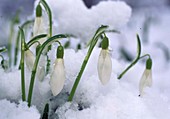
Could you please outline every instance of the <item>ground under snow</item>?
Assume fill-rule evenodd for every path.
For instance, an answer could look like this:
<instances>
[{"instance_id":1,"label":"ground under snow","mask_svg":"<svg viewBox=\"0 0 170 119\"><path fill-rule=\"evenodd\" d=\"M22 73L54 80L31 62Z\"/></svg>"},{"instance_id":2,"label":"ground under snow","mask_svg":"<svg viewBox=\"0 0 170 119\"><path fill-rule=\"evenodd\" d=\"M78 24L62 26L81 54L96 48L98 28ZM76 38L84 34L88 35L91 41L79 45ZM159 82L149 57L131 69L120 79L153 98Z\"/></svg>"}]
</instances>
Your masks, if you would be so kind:
<instances>
[{"instance_id":1,"label":"ground under snow","mask_svg":"<svg viewBox=\"0 0 170 119\"><path fill-rule=\"evenodd\" d=\"M150 30L150 40L149 44L142 45L142 54L147 53L151 53L153 60L153 84L151 88L146 88L144 97L138 97L139 92L138 87L141 76L145 68L145 63L141 61L136 65L120 80L116 78L119 73L130 63L120 58L119 48L122 47L126 48L128 52L135 56L136 52L136 41L135 34L138 30L140 34L140 28L133 27L141 24L142 21L134 22L136 18L139 19L138 15L132 18L132 22L135 23L137 25L132 24L125 29L123 29L121 35L115 34L107 34L109 37L111 43L110 47L113 51L112 52L112 75L109 82L105 87L101 84L98 78L97 69L97 63L99 54L101 49L95 48L83 75L79 85L72 103L67 102L60 107L56 110L51 110L57 114L60 119L129 119L170 119L170 82L168 76L169 76L170 68L169 69L170 63L164 57L164 53L160 48L156 47L155 43L162 40L165 45L169 43L169 41L165 39L169 38L169 34L166 33L167 29L164 29L166 25L170 25L170 24L164 23L164 21L170 20L167 14L161 19L162 23L160 22L156 25L152 26ZM46 76L43 82L39 82L37 81L34 89L33 104L36 105L29 108L27 107L25 102L18 102L18 100L21 100L20 79L20 71L14 69L12 72L5 72L0 68L0 113L0 119L18 119L22 118L27 119L40 119L40 113L43 109L43 107L52 95L50 89L49 83L50 75ZM88 49L80 50L76 52L72 49L66 49L64 59L66 75L66 80L64 88L61 93L70 91L78 72L79 72L82 62ZM53 63L55 59L55 53L56 46L53 46L53 50L49 52L49 53ZM28 87L30 78L30 74L27 70L27 89ZM53 102L51 102L51 107L54 102L58 103L55 97L53 97ZM80 111L80 104L83 109Z\"/></svg>"}]
</instances>

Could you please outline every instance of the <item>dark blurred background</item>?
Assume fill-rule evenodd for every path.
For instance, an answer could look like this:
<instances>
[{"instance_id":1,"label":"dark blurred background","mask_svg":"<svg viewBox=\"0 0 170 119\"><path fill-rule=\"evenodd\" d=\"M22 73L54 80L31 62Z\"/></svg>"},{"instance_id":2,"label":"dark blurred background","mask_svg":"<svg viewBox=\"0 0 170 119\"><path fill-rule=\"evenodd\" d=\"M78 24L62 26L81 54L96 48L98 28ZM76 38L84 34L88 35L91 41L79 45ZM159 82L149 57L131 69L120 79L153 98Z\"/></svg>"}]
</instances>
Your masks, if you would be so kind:
<instances>
[{"instance_id":1,"label":"dark blurred background","mask_svg":"<svg viewBox=\"0 0 170 119\"><path fill-rule=\"evenodd\" d=\"M4 18L9 18L13 16L19 8L22 12L21 13L21 15L24 17L28 15L31 15L33 11L34 3L35 0L0 0L0 15L1 19ZM170 4L170 0L122 0L125 1L133 8L136 9L143 7L141 8L146 7L160 7L169 6ZM99 1L103 1L101 0L83 0L86 6L89 8L93 5L97 4ZM57 3L57 0L56 1Z\"/></svg>"}]
</instances>

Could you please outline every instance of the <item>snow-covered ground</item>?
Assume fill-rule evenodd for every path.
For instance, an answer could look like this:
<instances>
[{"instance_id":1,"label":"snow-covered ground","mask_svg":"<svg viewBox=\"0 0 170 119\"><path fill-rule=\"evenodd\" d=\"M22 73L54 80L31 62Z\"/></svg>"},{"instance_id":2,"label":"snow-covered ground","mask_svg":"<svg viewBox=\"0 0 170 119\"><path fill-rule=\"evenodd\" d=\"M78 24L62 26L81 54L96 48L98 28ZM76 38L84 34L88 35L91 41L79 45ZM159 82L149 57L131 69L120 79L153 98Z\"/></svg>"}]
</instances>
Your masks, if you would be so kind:
<instances>
[{"instance_id":1,"label":"snow-covered ground","mask_svg":"<svg viewBox=\"0 0 170 119\"><path fill-rule=\"evenodd\" d=\"M53 0L49 0L54 16L54 20L55 28L54 34L66 32L77 36L80 41L87 42L99 25L105 23L112 27L111 29L118 27L122 34L112 33L106 33L110 41L110 51L112 58L112 71L111 78L108 84L104 86L101 83L98 77L97 70L97 63L99 54L101 49L96 47L95 47L90 59L81 79L74 97L73 102L64 102L67 97L66 93L70 92L71 89L88 49L87 48L80 50L77 52L71 48L65 50L64 59L66 78L64 88L59 96L53 97L51 92L49 83L50 79L50 74L46 76L43 82L36 81L33 98L33 106L30 108L27 107L27 103L21 101L20 71L14 69L10 72L5 72L0 68L0 113L0 119L18 119L23 118L28 119L32 118L35 119L39 119L46 102L49 102L50 106L50 118L58 119L136 119L170 119L170 82L168 76L170 72L170 64L165 51L162 47L157 45L161 43L167 47L169 52L168 44L170 43L169 38L170 34L168 34L170 17L169 18L168 10L161 14L161 17L157 12L146 11L144 12L149 12L152 17L148 30L148 43L142 42L142 54L150 53L153 63L152 73L153 77L153 83L151 88L145 88L143 97L139 97L139 82L143 72L145 69L145 59L139 62L125 74L121 80L116 79L119 73L131 63L121 56L120 48L123 48L134 58L136 54L136 32L143 38L142 32L145 19L145 15L142 10L134 13L133 12L130 21L131 9L123 2L116 2L110 5L111 2L103 2L97 6L95 6L90 10L86 9L79 0L68 0L66 5L64 1L60 0L61 4L53 4ZM53 47L49 54L52 63L54 63L57 46L53 45ZM30 72L26 69L26 77L27 93L30 77ZM86 20L89 14L93 14L90 18L90 22ZM74 12L73 8L77 8L75 15L71 16ZM84 12L85 16L78 17ZM63 4L67 6L66 8L61 7ZM111 7L105 7L108 3ZM102 16L97 13L101 13L106 16ZM120 5L123 9L119 10ZM78 40L73 38L71 41ZM51 71L53 70L53 66L51 66ZM68 12L71 8L70 15ZM56 13L54 9L58 9ZM56 106L60 103L60 107ZM113 5L115 9L112 9ZM108 18L107 15L111 15ZM128 22L128 25L124 25ZM111 12L107 11L114 10Z\"/></svg>"}]
</instances>

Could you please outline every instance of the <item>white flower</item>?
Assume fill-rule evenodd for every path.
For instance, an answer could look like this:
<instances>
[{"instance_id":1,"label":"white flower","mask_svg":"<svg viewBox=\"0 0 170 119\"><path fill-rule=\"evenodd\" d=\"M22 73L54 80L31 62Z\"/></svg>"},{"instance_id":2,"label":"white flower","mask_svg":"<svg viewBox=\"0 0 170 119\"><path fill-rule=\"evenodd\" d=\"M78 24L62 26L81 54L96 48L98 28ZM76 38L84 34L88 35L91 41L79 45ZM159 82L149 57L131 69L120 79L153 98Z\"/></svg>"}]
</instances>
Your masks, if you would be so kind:
<instances>
[{"instance_id":1,"label":"white flower","mask_svg":"<svg viewBox=\"0 0 170 119\"><path fill-rule=\"evenodd\" d=\"M140 92L139 96L142 96L144 93L144 88L147 87L151 87L152 83L152 71L149 69L145 69L140 81L139 86L139 92Z\"/></svg>"},{"instance_id":2,"label":"white flower","mask_svg":"<svg viewBox=\"0 0 170 119\"><path fill-rule=\"evenodd\" d=\"M64 60L61 58L57 58L55 61L54 69L51 76L50 84L53 96L54 95L55 96L59 94L63 88L65 80L65 76L64 65Z\"/></svg>"},{"instance_id":3,"label":"white flower","mask_svg":"<svg viewBox=\"0 0 170 119\"><path fill-rule=\"evenodd\" d=\"M33 53L32 53L29 49L25 51L25 58L26 66L27 66L29 71L32 71L34 65L35 59L35 57ZM44 68L43 64L39 63L41 65L38 65L37 69L36 78L37 78L41 81L44 79L45 75L45 66Z\"/></svg>"},{"instance_id":4,"label":"white flower","mask_svg":"<svg viewBox=\"0 0 170 119\"><path fill-rule=\"evenodd\" d=\"M40 17L36 17L34 23L33 32L33 36L36 36L41 34L45 34L46 33L44 21L43 23L43 17L42 16ZM40 44L44 43L46 39L47 38L42 38L44 39L39 40Z\"/></svg>"},{"instance_id":5,"label":"white flower","mask_svg":"<svg viewBox=\"0 0 170 119\"><path fill-rule=\"evenodd\" d=\"M43 80L45 76L45 67L43 66L39 66L37 67L36 78L38 78L39 81L43 81Z\"/></svg>"},{"instance_id":6,"label":"white flower","mask_svg":"<svg viewBox=\"0 0 170 119\"><path fill-rule=\"evenodd\" d=\"M34 64L35 58L35 57L33 53L29 50L29 49L25 51L25 57L26 65L31 72Z\"/></svg>"},{"instance_id":7,"label":"white flower","mask_svg":"<svg viewBox=\"0 0 170 119\"><path fill-rule=\"evenodd\" d=\"M98 72L99 78L102 84L104 85L110 80L112 68L112 63L110 55L108 50L106 49L102 49L99 56L98 63Z\"/></svg>"}]
</instances>

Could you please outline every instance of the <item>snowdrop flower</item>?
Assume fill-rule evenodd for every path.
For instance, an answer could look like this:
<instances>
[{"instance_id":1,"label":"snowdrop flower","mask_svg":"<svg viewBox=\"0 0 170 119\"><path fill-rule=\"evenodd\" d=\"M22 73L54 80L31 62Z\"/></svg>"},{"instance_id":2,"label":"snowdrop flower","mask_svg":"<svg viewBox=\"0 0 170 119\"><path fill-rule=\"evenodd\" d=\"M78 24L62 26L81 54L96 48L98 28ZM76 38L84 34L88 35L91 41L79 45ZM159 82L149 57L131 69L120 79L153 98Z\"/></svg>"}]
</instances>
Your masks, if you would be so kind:
<instances>
[{"instance_id":1,"label":"snowdrop flower","mask_svg":"<svg viewBox=\"0 0 170 119\"><path fill-rule=\"evenodd\" d=\"M101 46L102 44L102 49L99 56L98 61L98 75L100 80L103 85L108 84L106 83L110 80L112 68L112 63L108 48L109 44L109 41L107 37L105 36L103 39L102 43Z\"/></svg>"},{"instance_id":2,"label":"snowdrop flower","mask_svg":"<svg viewBox=\"0 0 170 119\"><path fill-rule=\"evenodd\" d=\"M35 57L33 53L32 54L32 50L31 52L28 48L25 52L25 57L26 65L30 71L32 71L35 59Z\"/></svg>"},{"instance_id":3,"label":"snowdrop flower","mask_svg":"<svg viewBox=\"0 0 170 119\"><path fill-rule=\"evenodd\" d=\"M55 96L59 94L63 88L65 80L65 73L64 69L65 71L64 64L63 56L64 54L64 50L63 46L59 46L57 49L57 57L54 64L54 68L51 76L50 85L52 92L53 95Z\"/></svg>"},{"instance_id":4,"label":"snowdrop flower","mask_svg":"<svg viewBox=\"0 0 170 119\"><path fill-rule=\"evenodd\" d=\"M43 23L42 10L42 9L40 5L37 5L36 10L36 17L34 22L33 31L33 35L36 36L41 34L46 33L44 21ZM44 38L39 41L41 45L44 41L45 43L46 38Z\"/></svg>"},{"instance_id":5,"label":"snowdrop flower","mask_svg":"<svg viewBox=\"0 0 170 119\"><path fill-rule=\"evenodd\" d=\"M25 58L26 66L27 66L29 71L32 71L34 65L35 57L33 53L28 49L25 51ZM41 81L44 79L45 75L45 67L41 66L43 65L38 65L37 70L36 77Z\"/></svg>"},{"instance_id":6,"label":"snowdrop flower","mask_svg":"<svg viewBox=\"0 0 170 119\"><path fill-rule=\"evenodd\" d=\"M145 69L140 81L139 86L139 94L140 92L139 96L143 96L144 92L144 88L147 87L151 87L152 83L152 69L151 71L152 65L152 61L150 57L148 60L147 58L146 65L146 69Z\"/></svg>"}]
</instances>

